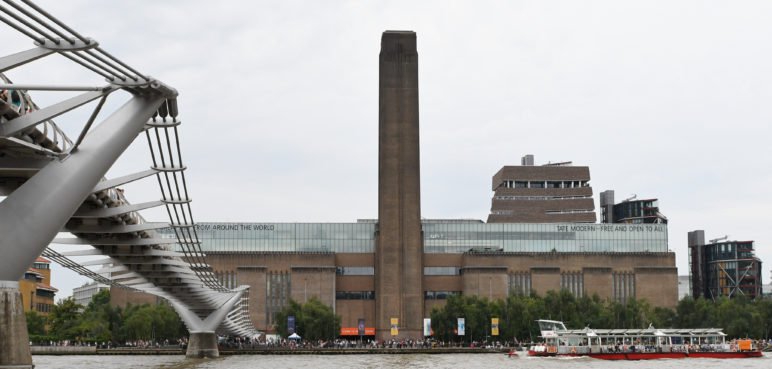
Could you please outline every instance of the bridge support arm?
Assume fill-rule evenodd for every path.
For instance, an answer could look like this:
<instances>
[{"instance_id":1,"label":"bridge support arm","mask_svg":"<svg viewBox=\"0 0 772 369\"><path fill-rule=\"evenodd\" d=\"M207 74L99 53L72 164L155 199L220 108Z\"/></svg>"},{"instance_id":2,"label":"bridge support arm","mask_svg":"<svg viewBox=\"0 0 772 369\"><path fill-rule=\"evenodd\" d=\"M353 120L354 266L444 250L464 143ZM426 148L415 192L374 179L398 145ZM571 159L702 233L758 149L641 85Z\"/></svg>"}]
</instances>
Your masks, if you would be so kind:
<instances>
[{"instance_id":1,"label":"bridge support arm","mask_svg":"<svg viewBox=\"0 0 772 369\"><path fill-rule=\"evenodd\" d=\"M186 356L193 358L212 358L219 357L219 351L217 345L217 338L215 332L216 328L223 322L226 317L233 309L236 304L240 302L243 294L246 288L238 291L222 305L203 320L180 303L176 302L172 302L172 304L190 331L190 336Z\"/></svg>"},{"instance_id":2,"label":"bridge support arm","mask_svg":"<svg viewBox=\"0 0 772 369\"><path fill-rule=\"evenodd\" d=\"M3 256L0 260L0 281L17 281L47 246L104 176L106 172L143 129L146 122L153 114L164 99L159 93L145 96L135 96L106 119L88 135L84 139L78 151L64 160L53 160L0 203L0 252Z\"/></svg>"}]
</instances>

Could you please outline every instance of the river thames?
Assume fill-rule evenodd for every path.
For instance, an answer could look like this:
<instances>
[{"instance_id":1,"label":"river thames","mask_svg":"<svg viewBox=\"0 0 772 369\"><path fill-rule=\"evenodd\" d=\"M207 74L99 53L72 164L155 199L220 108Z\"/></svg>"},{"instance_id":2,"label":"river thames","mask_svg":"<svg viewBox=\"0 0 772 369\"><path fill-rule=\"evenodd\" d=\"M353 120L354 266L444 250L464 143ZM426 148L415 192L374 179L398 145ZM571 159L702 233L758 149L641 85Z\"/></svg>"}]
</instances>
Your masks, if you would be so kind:
<instances>
[{"instance_id":1,"label":"river thames","mask_svg":"<svg viewBox=\"0 0 772 369\"><path fill-rule=\"evenodd\" d=\"M532 368L536 369L559 368L565 369L586 368L648 368L667 369L698 368L702 369L740 367L746 369L766 369L772 367L772 354L766 353L763 358L745 359L685 359L675 360L667 359L651 361L606 361L588 358L533 358L509 357L505 354L442 354L438 355L418 354L368 355L248 355L226 356L215 359L187 359L183 356L106 356L102 355L84 356L34 356L33 360L37 369L55 368L60 369L110 369L114 368L161 369L232 369L265 368L277 369L286 368L319 369L336 368L393 368L398 367L421 368Z\"/></svg>"}]
</instances>

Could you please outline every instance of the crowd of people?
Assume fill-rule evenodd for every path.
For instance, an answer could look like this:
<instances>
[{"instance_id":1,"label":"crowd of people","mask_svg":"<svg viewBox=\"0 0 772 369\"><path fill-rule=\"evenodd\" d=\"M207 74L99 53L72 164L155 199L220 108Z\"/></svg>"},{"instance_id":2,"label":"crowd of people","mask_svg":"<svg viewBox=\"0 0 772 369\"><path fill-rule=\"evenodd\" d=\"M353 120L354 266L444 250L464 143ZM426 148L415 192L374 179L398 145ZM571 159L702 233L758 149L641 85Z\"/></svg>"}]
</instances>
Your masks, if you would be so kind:
<instances>
[{"instance_id":1,"label":"crowd of people","mask_svg":"<svg viewBox=\"0 0 772 369\"><path fill-rule=\"evenodd\" d=\"M127 348L146 349L177 348L187 348L187 337L183 337L179 339L171 341L167 339L162 341L154 340L131 340L121 343L117 343L109 341L88 341L68 340L56 341L34 342L30 342L30 345L41 346L85 347L90 347L95 346L99 349Z\"/></svg>"},{"instance_id":2,"label":"crowd of people","mask_svg":"<svg viewBox=\"0 0 772 369\"><path fill-rule=\"evenodd\" d=\"M499 341L473 341L472 343L448 342L431 339L393 339L389 340L355 339L338 338L333 340L319 340L313 341L297 339L277 338L270 338L262 340L251 340L247 338L228 338L220 342L220 347L231 349L421 349L444 348L458 348L462 347L475 348L498 348L509 347L509 344L505 344Z\"/></svg>"},{"instance_id":3,"label":"crowd of people","mask_svg":"<svg viewBox=\"0 0 772 369\"><path fill-rule=\"evenodd\" d=\"M245 337L221 337L218 343L220 348L235 350L244 349L248 350L263 349L421 349L444 348L459 348L463 347L472 348L500 349L519 346L517 341L508 342L494 341L474 341L470 343L452 342L430 339L421 340L405 339L376 340L370 339L352 339L340 338L332 340L322 340L312 341L299 339L271 338L252 339ZM75 346L86 347L95 346L99 349L127 348L136 349L187 348L188 337L182 337L176 340L134 340L119 344L111 342L86 342L65 340L30 343L35 345L46 346ZM603 347L601 352L655 352L658 348L632 344ZM718 345L672 345L669 349L673 352L706 352L724 350ZM764 340L753 340L753 346L761 350L772 349L772 339ZM732 340L728 345L734 345Z\"/></svg>"}]
</instances>

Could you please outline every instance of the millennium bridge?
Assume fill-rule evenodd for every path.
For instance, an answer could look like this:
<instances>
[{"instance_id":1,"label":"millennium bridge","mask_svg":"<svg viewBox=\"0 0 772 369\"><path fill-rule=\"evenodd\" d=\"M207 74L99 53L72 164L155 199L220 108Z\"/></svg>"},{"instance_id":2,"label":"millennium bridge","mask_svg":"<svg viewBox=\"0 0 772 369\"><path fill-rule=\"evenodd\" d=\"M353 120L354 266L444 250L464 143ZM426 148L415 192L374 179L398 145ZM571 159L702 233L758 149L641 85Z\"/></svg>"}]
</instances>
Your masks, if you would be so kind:
<instances>
[{"instance_id":1,"label":"millennium bridge","mask_svg":"<svg viewBox=\"0 0 772 369\"><path fill-rule=\"evenodd\" d=\"M180 143L181 118L177 103L178 93L174 88L132 67L106 50L97 40L84 36L31 1L4 0L0 7L0 20L8 26L3 33L18 32L31 39L32 48L0 58L0 196L5 196L0 207L0 367L31 367L31 360L25 319L17 282L38 256L43 255L63 266L101 283L127 288L161 297L174 307L191 332L187 355L193 357L218 357L216 333L251 337L257 333L248 317L247 290L245 286L229 289L219 282L201 250L192 212L190 195ZM46 58L63 58L88 76L81 85L27 84L22 80L11 80L8 75L26 76L22 69ZM107 179L105 173L136 139L146 141L151 159L145 170ZM120 186L143 179L157 182L160 193L159 200L132 204ZM168 221L148 222L139 212L154 207L166 208ZM36 92L63 95L56 103L40 107L33 98ZM78 137L68 137L53 119L79 125ZM93 111L86 118L71 111L92 102ZM124 104L106 103L108 99L117 99ZM48 246L62 243L57 252ZM68 237L57 237L61 232L69 233Z\"/></svg>"}]
</instances>

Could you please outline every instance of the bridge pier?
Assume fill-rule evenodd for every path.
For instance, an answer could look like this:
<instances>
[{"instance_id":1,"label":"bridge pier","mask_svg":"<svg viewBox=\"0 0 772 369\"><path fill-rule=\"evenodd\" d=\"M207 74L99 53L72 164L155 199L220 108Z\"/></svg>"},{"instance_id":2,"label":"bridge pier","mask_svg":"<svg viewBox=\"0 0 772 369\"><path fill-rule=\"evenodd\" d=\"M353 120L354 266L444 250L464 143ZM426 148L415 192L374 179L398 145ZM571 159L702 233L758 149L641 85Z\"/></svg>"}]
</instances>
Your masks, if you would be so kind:
<instances>
[{"instance_id":1,"label":"bridge pier","mask_svg":"<svg viewBox=\"0 0 772 369\"><path fill-rule=\"evenodd\" d=\"M219 351L215 332L195 332L191 331L190 334L186 354L186 358L215 358L219 357Z\"/></svg>"},{"instance_id":2,"label":"bridge pier","mask_svg":"<svg viewBox=\"0 0 772 369\"><path fill-rule=\"evenodd\" d=\"M240 301L247 286L242 286L234 291L233 295L218 308L213 311L204 319L202 319L184 306L174 301L170 301L172 305L188 328L190 333L186 357L191 358L214 358L219 357L219 352L215 330L223 321L226 317Z\"/></svg>"},{"instance_id":3,"label":"bridge pier","mask_svg":"<svg viewBox=\"0 0 772 369\"><path fill-rule=\"evenodd\" d=\"M10 367L11 368L33 368L25 315L23 308L21 297L18 287L18 282L14 281L0 281L0 368Z\"/></svg>"}]
</instances>

